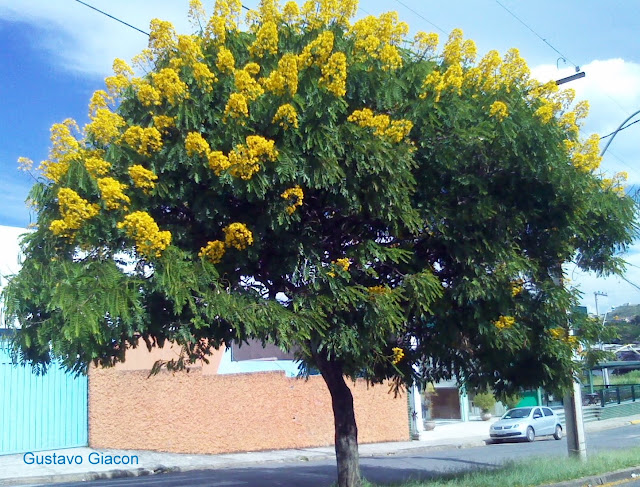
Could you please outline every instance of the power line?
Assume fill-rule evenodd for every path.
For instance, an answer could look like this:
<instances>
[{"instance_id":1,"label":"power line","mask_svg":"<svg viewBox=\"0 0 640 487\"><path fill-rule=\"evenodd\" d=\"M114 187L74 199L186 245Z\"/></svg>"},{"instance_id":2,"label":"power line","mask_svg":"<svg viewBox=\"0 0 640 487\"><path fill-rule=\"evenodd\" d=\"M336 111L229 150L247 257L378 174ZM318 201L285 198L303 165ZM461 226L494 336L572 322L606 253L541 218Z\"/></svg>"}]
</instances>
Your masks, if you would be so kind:
<instances>
[{"instance_id":1,"label":"power line","mask_svg":"<svg viewBox=\"0 0 640 487\"><path fill-rule=\"evenodd\" d=\"M640 120L636 120L636 121L630 123L626 125L618 130L601 137L600 136L600 140L610 137L619 132L626 129L635 124L640 122Z\"/></svg>"},{"instance_id":2,"label":"power line","mask_svg":"<svg viewBox=\"0 0 640 487\"><path fill-rule=\"evenodd\" d=\"M122 20L99 9L91 5L80 0L74 0L77 2L102 14L139 32L148 36L151 34ZM241 7L248 11L252 10L243 4L242 3Z\"/></svg>"},{"instance_id":3,"label":"power line","mask_svg":"<svg viewBox=\"0 0 640 487\"><path fill-rule=\"evenodd\" d=\"M447 34L447 32L434 23L429 20L422 15L420 13L408 6L400 0L396 0L396 2L403 6L410 11L419 17L423 20L431 25L440 31L444 34Z\"/></svg>"},{"instance_id":4,"label":"power line","mask_svg":"<svg viewBox=\"0 0 640 487\"><path fill-rule=\"evenodd\" d=\"M139 32L148 36L150 35L149 33L138 28L120 19L86 3L80 0L74 0L77 2L102 14L135 30Z\"/></svg>"},{"instance_id":5,"label":"power line","mask_svg":"<svg viewBox=\"0 0 640 487\"><path fill-rule=\"evenodd\" d=\"M517 16L498 0L495 0L499 5L517 20L535 35L550 47L566 61L570 63L575 67L578 72L580 67L574 63L570 60L563 54L559 51L551 44L530 27L530 26Z\"/></svg>"}]
</instances>

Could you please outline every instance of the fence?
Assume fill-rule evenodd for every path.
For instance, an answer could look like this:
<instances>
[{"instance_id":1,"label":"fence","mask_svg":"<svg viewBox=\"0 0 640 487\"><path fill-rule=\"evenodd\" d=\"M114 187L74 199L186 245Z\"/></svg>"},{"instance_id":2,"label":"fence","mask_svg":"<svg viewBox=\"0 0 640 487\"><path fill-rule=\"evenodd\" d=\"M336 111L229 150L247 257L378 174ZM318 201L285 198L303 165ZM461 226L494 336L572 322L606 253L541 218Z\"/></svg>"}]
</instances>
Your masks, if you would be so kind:
<instances>
[{"instance_id":1,"label":"fence","mask_svg":"<svg viewBox=\"0 0 640 487\"><path fill-rule=\"evenodd\" d=\"M594 392L590 393L583 392L583 405L599 405L602 407L613 404L620 404L626 402L634 402L638 399L640 399L640 385L636 384L630 385L606 386L598 389L594 389Z\"/></svg>"},{"instance_id":2,"label":"fence","mask_svg":"<svg viewBox=\"0 0 640 487\"><path fill-rule=\"evenodd\" d=\"M86 446L88 441L87 414L87 380L85 376L75 377L54 366L44 375L35 375L30 367L17 366L12 363L6 346L0 339L0 454L5 454L52 449Z\"/></svg>"}]
</instances>

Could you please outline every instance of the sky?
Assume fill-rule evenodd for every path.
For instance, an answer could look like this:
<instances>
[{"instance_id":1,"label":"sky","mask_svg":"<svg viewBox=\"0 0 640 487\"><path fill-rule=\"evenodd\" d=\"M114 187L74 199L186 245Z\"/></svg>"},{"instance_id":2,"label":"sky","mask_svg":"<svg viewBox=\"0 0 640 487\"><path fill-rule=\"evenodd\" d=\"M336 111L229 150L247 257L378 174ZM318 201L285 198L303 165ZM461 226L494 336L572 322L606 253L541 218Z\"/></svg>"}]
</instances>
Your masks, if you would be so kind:
<instances>
[{"instance_id":1,"label":"sky","mask_svg":"<svg viewBox=\"0 0 640 487\"><path fill-rule=\"evenodd\" d=\"M71 117L82 126L88 121L87 108L91 94L104 86L104 77L110 75L113 58L129 60L147 46L147 36L89 8L75 0L0 0L0 195L0 226L25 227L35 219L24 203L33 179L17 168L18 156L30 157L37 163L48 156L50 126ZM452 0L445 2L425 0L360 0L357 17L395 10L413 31L438 32L443 43L452 29L461 27L466 37L475 40L480 56L493 48L503 53L513 47L518 48L531 67L534 77L542 81L556 80L575 73L577 67L586 73L585 77L565 85L576 90L578 100L587 99L592 108L583 128L585 135L594 132L602 136L611 133L628 117L640 109L640 0L574 0L525 2L512 0ZM607 295L598 297L598 309L600 313L625 303L640 304L640 245L639 241L624 256L628 263L626 276L605 279L583 274L570 265L565 268L569 281L583 292L583 304L593 313L596 309L595 291ZM171 21L180 33L190 33L187 17L188 0L84 0L89 4L147 32L150 20L157 18ZM606 153L601 169L608 177L621 170L629 173L629 185L640 185L640 123L618 133ZM255 8L259 0L245 0L244 6ZM212 9L213 0L202 0L205 8Z\"/></svg>"}]
</instances>

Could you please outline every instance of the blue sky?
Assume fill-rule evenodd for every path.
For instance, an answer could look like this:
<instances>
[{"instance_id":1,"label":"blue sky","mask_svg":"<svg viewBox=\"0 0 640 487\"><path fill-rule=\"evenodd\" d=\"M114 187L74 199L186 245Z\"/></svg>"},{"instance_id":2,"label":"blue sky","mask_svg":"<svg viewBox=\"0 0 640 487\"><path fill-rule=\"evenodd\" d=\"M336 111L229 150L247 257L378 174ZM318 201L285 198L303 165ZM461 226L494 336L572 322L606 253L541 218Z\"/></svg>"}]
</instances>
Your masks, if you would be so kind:
<instances>
[{"instance_id":1,"label":"blue sky","mask_svg":"<svg viewBox=\"0 0 640 487\"><path fill-rule=\"evenodd\" d=\"M146 46L147 37L72 0L0 0L0 171L0 191L3 196L0 208L0 225L25 227L31 218L23 201L32 182L29 176L17 170L17 158L26 155L37 163L47 157L50 125L70 117L76 119L81 126L87 121L87 104L92 92L103 87L103 78L109 75L113 58L118 57L128 60ZM512 0L452 0L445 2L422 0L360 1L359 16L394 10L415 30L439 32L442 43L453 28L462 28L466 37L476 40L480 55L493 48L503 53L511 47L518 47L537 78L543 81L561 78L575 72L574 63L586 71L586 77L567 85L577 90L577 99L588 99L592 108L585 125L585 132L610 133L640 106L640 0L574 0L525 2ZM186 15L189 0L87 0L91 4L144 30L155 17L172 21L180 33L189 31ZM640 290L618 278L600 279L583 275L569 265L567 275L584 291L584 304L594 311L594 291L606 292L608 296L599 298L600 311L628 302L640 304ZM640 184L640 123L618 134L607 153L601 169L609 175L619 171L628 171L632 184ZM640 287L640 249L638 245L626 256L629 263L627 279ZM527 24L535 33L514 18L501 4ZM257 0L247 0L243 3L251 9L257 5ZM213 1L203 0L204 5L211 9ZM546 39L566 60L544 41L540 37Z\"/></svg>"}]
</instances>

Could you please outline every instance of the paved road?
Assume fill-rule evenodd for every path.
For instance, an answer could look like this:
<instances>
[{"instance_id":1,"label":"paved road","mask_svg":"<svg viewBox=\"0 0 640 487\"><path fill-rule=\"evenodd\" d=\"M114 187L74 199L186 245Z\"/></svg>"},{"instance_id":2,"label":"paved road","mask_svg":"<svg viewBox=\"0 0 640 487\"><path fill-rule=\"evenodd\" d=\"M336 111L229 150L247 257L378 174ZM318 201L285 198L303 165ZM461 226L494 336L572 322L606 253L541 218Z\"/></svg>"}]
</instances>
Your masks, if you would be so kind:
<instances>
[{"instance_id":1,"label":"paved road","mask_svg":"<svg viewBox=\"0 0 640 487\"><path fill-rule=\"evenodd\" d=\"M430 451L413 450L405 454L377 457L361 458L362 474L370 481L383 484L413 479L427 479L447 473L459 472L467 469L488 468L501 464L509 460L517 460L535 456L551 456L554 461L567 455L566 439L558 441L544 438L531 443L508 443L471 448ZM312 487L329 487L336 479L336 470L334 461L315 461L306 463L260 465L239 469L225 469L197 471L141 477L73 483L55 484L59 487L180 487L190 485L205 487L293 487L297 486ZM593 453L599 451L640 446L640 424L587 434L588 451ZM624 483L625 487L640 487L640 482Z\"/></svg>"}]
</instances>

